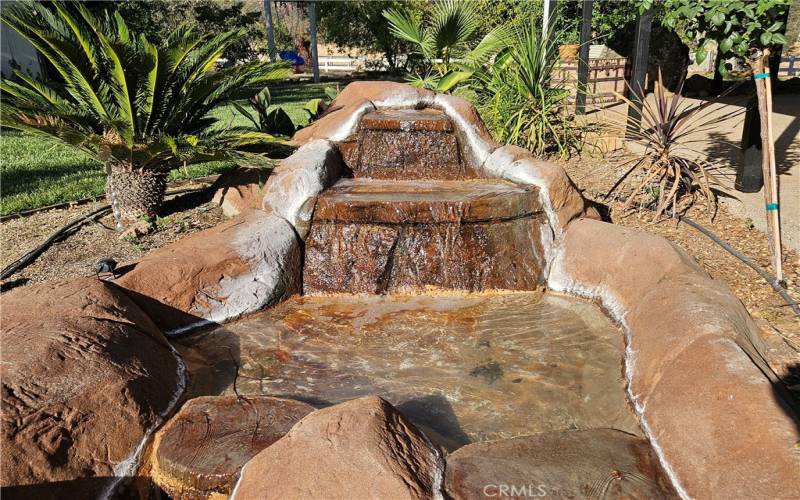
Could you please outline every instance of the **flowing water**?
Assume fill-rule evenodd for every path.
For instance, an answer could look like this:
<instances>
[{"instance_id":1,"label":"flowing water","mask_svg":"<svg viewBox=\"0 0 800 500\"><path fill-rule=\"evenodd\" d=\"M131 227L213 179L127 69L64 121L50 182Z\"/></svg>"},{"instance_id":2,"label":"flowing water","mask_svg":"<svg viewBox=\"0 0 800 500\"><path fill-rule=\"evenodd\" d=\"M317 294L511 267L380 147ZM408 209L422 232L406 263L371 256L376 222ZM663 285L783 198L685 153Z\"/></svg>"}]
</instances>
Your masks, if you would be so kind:
<instances>
[{"instance_id":1,"label":"flowing water","mask_svg":"<svg viewBox=\"0 0 800 500\"><path fill-rule=\"evenodd\" d=\"M390 401L446 448L453 449L467 443L555 430L609 427L640 435L639 426L625 399L621 363L624 347L622 333L592 304L577 298L542 292L366 296L346 295L295 297L271 309L229 325L179 339L177 343L191 371L190 397L206 394L272 395L306 401L321 407L368 394L378 394Z\"/></svg>"}]
</instances>

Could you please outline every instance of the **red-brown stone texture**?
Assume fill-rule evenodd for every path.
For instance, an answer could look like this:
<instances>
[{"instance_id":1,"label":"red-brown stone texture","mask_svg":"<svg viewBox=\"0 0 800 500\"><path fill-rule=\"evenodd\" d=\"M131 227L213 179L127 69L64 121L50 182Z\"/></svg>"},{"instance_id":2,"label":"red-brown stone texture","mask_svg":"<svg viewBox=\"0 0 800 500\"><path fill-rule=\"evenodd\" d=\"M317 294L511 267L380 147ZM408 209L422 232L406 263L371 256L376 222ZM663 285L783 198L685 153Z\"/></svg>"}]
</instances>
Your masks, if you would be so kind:
<instances>
[{"instance_id":1,"label":"red-brown stone texture","mask_svg":"<svg viewBox=\"0 0 800 500\"><path fill-rule=\"evenodd\" d=\"M506 498L677 498L661 468L648 442L635 436L614 429L592 429L576 431L555 432L470 444L459 449L447 458L445 486L449 496L455 500Z\"/></svg>"},{"instance_id":2,"label":"red-brown stone texture","mask_svg":"<svg viewBox=\"0 0 800 500\"><path fill-rule=\"evenodd\" d=\"M228 217L234 217L249 209L260 208L262 204L264 184L270 173L266 170L255 168L236 168L221 175L211 188L213 192L212 202L221 206L224 215Z\"/></svg>"},{"instance_id":3,"label":"red-brown stone texture","mask_svg":"<svg viewBox=\"0 0 800 500\"><path fill-rule=\"evenodd\" d=\"M251 500L301 498L342 499L346 498L427 499L441 496L443 465L440 452L431 445L428 439L387 402L375 396L368 396L323 409L310 414L293 427L290 432L249 461L243 469L232 498L236 500Z\"/></svg>"},{"instance_id":4,"label":"red-brown stone texture","mask_svg":"<svg viewBox=\"0 0 800 500\"><path fill-rule=\"evenodd\" d=\"M544 254L539 242L542 226L547 224L541 215L537 189L494 179L465 181L381 181L358 179L344 179L319 197L306 247L304 273L304 293L385 293L397 291L423 291L427 287L468 291L499 290L536 290L541 284Z\"/></svg>"},{"instance_id":5,"label":"red-brown stone texture","mask_svg":"<svg viewBox=\"0 0 800 500\"><path fill-rule=\"evenodd\" d=\"M659 237L584 218L569 224L551 267L548 284L551 288L597 299L625 326L629 343L625 361L630 395L646 431L682 495L697 498L790 498L800 491L800 457L795 446L800 438L796 416L783 399L780 384L761 356L762 342L746 310L725 285L710 278L685 252Z\"/></svg>"},{"instance_id":6,"label":"red-brown stone texture","mask_svg":"<svg viewBox=\"0 0 800 500\"><path fill-rule=\"evenodd\" d=\"M262 396L205 396L192 399L185 403L178 413L155 435L151 477L173 499L193 500L227 496L231 491L242 466L255 455L281 438L301 419L315 409L311 406L298 401Z\"/></svg>"},{"instance_id":7,"label":"red-brown stone texture","mask_svg":"<svg viewBox=\"0 0 800 500\"><path fill-rule=\"evenodd\" d=\"M313 139L323 138L339 144L344 161L349 165L358 161L359 145L356 141L356 134L359 130L359 120L377 110L388 108L418 109L433 108L442 111L453 123L453 132L458 141L461 162L469 169L476 169L477 176L499 177L514 182L534 185L540 188L543 205L556 239L571 220L585 216L597 218L596 210L587 210L584 199L562 168L554 164L534 158L529 151L515 146L502 146L494 141L474 106L468 102L455 96L433 93L403 84L383 82L356 82L347 86L332 104L327 114L308 127L298 132L293 139L297 144L304 144ZM542 245L549 247L551 242L543 238Z\"/></svg>"},{"instance_id":8,"label":"red-brown stone texture","mask_svg":"<svg viewBox=\"0 0 800 500\"><path fill-rule=\"evenodd\" d=\"M249 210L241 215L213 228L196 233L155 251L135 263L133 268L116 281L131 292L131 296L154 320L162 330L168 333L177 333L207 322L223 322L272 304L299 290L301 257L300 243L291 225L281 217L261 210Z\"/></svg>"},{"instance_id":9,"label":"red-brown stone texture","mask_svg":"<svg viewBox=\"0 0 800 500\"><path fill-rule=\"evenodd\" d=\"M2 435L0 471L3 498L96 498L116 484L116 475L133 475L139 446L174 403L183 388L183 365L153 322L118 286L98 280L87 278L34 285L3 294L0 339L2 343Z\"/></svg>"}]
</instances>

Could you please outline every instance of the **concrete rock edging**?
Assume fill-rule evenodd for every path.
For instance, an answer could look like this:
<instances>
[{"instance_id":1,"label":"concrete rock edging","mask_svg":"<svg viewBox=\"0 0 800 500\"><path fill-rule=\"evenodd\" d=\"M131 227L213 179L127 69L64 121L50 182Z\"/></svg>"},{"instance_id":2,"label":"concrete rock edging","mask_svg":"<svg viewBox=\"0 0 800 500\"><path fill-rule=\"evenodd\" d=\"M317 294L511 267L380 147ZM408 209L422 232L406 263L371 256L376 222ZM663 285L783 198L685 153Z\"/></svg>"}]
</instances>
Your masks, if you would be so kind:
<instances>
[{"instance_id":1,"label":"concrete rock edging","mask_svg":"<svg viewBox=\"0 0 800 500\"><path fill-rule=\"evenodd\" d=\"M584 218L570 223L555 253L548 280L548 288L597 300L623 327L626 337L625 367L628 395L663 466L682 498L786 498L787 492L800 491L800 453L792 449L800 436L790 411L784 407L776 387L778 382L760 355L763 346L757 330L746 310L725 285L710 278L685 252L659 237Z\"/></svg>"},{"instance_id":2,"label":"concrete rock edging","mask_svg":"<svg viewBox=\"0 0 800 500\"><path fill-rule=\"evenodd\" d=\"M2 487L10 498L49 498L78 495L109 498L121 482L134 475L142 451L150 436L175 407L186 385L186 368L180 356L166 340L150 317L118 286L91 277L32 285L4 295L2 312L3 364Z\"/></svg>"},{"instance_id":3,"label":"concrete rock edging","mask_svg":"<svg viewBox=\"0 0 800 500\"><path fill-rule=\"evenodd\" d=\"M313 210L313 203L317 195L336 181L341 170L342 161L336 146L327 140L312 140L302 146L293 154L280 162L264 185L262 208L281 217L290 223L302 240L307 233Z\"/></svg>"},{"instance_id":4,"label":"concrete rock edging","mask_svg":"<svg viewBox=\"0 0 800 500\"><path fill-rule=\"evenodd\" d=\"M255 209L246 211L241 215L213 228L196 233L152 252L136 263L134 268L117 280L167 335L181 334L203 325L228 321L276 303L300 289L301 248L299 239L290 223L276 214Z\"/></svg>"}]
</instances>

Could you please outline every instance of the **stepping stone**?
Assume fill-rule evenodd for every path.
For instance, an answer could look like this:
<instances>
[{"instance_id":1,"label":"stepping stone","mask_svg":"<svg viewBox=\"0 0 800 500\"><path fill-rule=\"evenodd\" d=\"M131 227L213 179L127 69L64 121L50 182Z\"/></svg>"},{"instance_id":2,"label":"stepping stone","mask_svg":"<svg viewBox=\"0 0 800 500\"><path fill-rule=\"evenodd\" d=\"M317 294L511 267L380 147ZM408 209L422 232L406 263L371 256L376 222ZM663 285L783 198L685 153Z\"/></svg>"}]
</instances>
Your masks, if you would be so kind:
<instances>
[{"instance_id":1,"label":"stepping stone","mask_svg":"<svg viewBox=\"0 0 800 500\"><path fill-rule=\"evenodd\" d=\"M545 433L495 441L483 442L464 446L448 457L445 483L447 492L452 499L499 498L678 498L647 441L629 434L611 429L591 429L589 430Z\"/></svg>"},{"instance_id":2,"label":"stepping stone","mask_svg":"<svg viewBox=\"0 0 800 500\"><path fill-rule=\"evenodd\" d=\"M282 437L298 421L315 410L312 406L298 401L261 396L210 396L191 399L155 436L152 479L173 498L188 499L200 499L229 494L241 467L255 455Z\"/></svg>"}]
</instances>

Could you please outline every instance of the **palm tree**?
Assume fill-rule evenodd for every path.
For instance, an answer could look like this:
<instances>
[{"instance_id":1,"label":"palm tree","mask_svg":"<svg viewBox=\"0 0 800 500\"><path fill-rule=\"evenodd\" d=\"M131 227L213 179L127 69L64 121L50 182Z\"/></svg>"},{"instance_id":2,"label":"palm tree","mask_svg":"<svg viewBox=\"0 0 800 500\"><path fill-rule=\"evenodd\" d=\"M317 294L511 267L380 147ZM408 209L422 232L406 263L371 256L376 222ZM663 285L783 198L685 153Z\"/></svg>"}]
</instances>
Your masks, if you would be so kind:
<instances>
[{"instance_id":1,"label":"palm tree","mask_svg":"<svg viewBox=\"0 0 800 500\"><path fill-rule=\"evenodd\" d=\"M446 92L472 76L479 68L508 43L512 30L511 26L502 26L494 28L479 41L476 40L476 34L481 25L481 20L478 3L466 0L441 0L433 4L431 17L425 21L418 19L409 12L388 9L382 14L389 21L391 33L396 37L411 43L415 48L414 54L422 57L424 64L424 75L418 74L411 78L412 84ZM476 46L470 46L477 41Z\"/></svg>"},{"instance_id":2,"label":"palm tree","mask_svg":"<svg viewBox=\"0 0 800 500\"><path fill-rule=\"evenodd\" d=\"M215 69L215 64L225 49L241 35L239 30L211 36L196 36L191 29L179 27L157 48L144 36L131 33L120 14L106 12L96 17L79 3L50 2L52 7L28 0L3 5L0 19L28 40L52 65L64 83L46 83L19 72L15 73L15 80L2 81L3 101L0 111L3 126L47 137L83 151L104 164L107 176L106 191L112 203L119 229L124 222L154 215L163 201L167 172L185 163L232 157L245 146L276 140L268 134L242 128L214 127L216 120L208 113L222 104L251 97L269 82L288 77L290 69L284 65L253 61L224 69Z\"/></svg>"}]
</instances>

